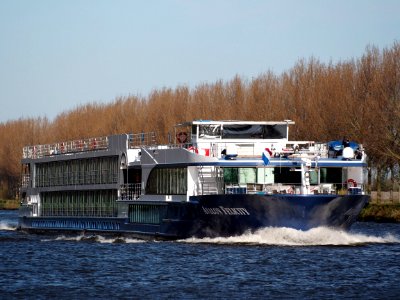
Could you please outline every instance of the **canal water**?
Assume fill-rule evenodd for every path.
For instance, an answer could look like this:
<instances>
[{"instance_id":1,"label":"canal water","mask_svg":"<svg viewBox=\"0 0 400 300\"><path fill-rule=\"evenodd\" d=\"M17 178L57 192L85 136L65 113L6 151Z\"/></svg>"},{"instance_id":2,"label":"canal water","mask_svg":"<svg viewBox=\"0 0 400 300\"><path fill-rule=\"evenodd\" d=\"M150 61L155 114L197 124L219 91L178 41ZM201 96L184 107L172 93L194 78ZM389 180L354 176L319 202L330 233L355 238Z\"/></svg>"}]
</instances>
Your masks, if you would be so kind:
<instances>
[{"instance_id":1,"label":"canal water","mask_svg":"<svg viewBox=\"0 0 400 300\"><path fill-rule=\"evenodd\" d=\"M318 228L304 232L286 228L265 228L253 234L248 234L238 237L210 239L192 239L170 242L146 241L97 236L93 237L53 235L34 235L17 232L17 211L0 211L0 299L213 299L335 299L339 297L362 299L400 299L400 224L355 223L350 232L337 231L326 228Z\"/></svg>"}]
</instances>

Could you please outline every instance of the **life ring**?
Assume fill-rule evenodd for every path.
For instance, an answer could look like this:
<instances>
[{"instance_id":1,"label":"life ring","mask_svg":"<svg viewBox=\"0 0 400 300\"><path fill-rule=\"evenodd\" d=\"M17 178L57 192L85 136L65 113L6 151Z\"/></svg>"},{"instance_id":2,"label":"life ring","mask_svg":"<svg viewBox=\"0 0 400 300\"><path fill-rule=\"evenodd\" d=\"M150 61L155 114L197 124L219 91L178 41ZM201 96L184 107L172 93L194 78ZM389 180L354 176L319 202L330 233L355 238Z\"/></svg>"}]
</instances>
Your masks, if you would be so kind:
<instances>
[{"instance_id":1,"label":"life ring","mask_svg":"<svg viewBox=\"0 0 400 300\"><path fill-rule=\"evenodd\" d=\"M353 179L348 179L346 182L349 187L357 187L357 182Z\"/></svg>"},{"instance_id":2,"label":"life ring","mask_svg":"<svg viewBox=\"0 0 400 300\"><path fill-rule=\"evenodd\" d=\"M180 132L176 134L176 137L179 143L183 144L186 143L187 139L187 133L185 132Z\"/></svg>"}]
</instances>

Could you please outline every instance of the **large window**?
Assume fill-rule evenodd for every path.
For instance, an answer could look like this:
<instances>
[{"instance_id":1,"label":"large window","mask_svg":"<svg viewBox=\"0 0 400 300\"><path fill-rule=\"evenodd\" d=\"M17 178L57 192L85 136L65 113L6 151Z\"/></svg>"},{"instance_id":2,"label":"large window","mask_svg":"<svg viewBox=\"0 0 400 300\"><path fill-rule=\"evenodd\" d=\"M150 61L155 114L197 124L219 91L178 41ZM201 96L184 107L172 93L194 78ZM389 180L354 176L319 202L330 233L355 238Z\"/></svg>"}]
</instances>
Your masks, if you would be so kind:
<instances>
[{"instance_id":1,"label":"large window","mask_svg":"<svg viewBox=\"0 0 400 300\"><path fill-rule=\"evenodd\" d=\"M223 168L225 184L274 184L278 183L296 185L301 185L301 168L277 167L272 168ZM321 183L336 183L337 178L341 177L341 172L339 175L340 168L336 169L330 168L331 169L323 168L323 179L321 176ZM310 185L318 185L318 171L315 169L311 169L310 174Z\"/></svg>"},{"instance_id":2,"label":"large window","mask_svg":"<svg viewBox=\"0 0 400 300\"><path fill-rule=\"evenodd\" d=\"M147 182L146 190L146 194L174 195L185 195L187 191L187 168L154 168L151 172L149 178Z\"/></svg>"},{"instance_id":3,"label":"large window","mask_svg":"<svg viewBox=\"0 0 400 300\"><path fill-rule=\"evenodd\" d=\"M290 185L302 185L301 167L294 168L286 167L275 167L273 168L259 169L253 168L223 168L225 184L250 184L254 183L271 184L276 184L278 183ZM332 184L339 185L343 184L344 179L343 174L343 168L328 167L330 168L323 167L316 169L311 169L309 174L310 183L311 185L326 184Z\"/></svg>"},{"instance_id":4,"label":"large window","mask_svg":"<svg viewBox=\"0 0 400 300\"><path fill-rule=\"evenodd\" d=\"M238 168L223 168L224 180L225 183L228 184L237 184L239 181L238 172Z\"/></svg>"},{"instance_id":5,"label":"large window","mask_svg":"<svg viewBox=\"0 0 400 300\"><path fill-rule=\"evenodd\" d=\"M277 167L275 167L274 170L275 183L289 184L293 184L300 185L302 180L301 175L301 169L299 168ZM311 169L310 173L310 184L313 185L317 185L318 183L318 173L315 169Z\"/></svg>"},{"instance_id":6,"label":"large window","mask_svg":"<svg viewBox=\"0 0 400 300\"><path fill-rule=\"evenodd\" d=\"M252 138L259 139L263 138L263 126L259 125L224 125L223 132L223 138L226 139L233 139Z\"/></svg>"},{"instance_id":7,"label":"large window","mask_svg":"<svg viewBox=\"0 0 400 300\"><path fill-rule=\"evenodd\" d=\"M272 183L271 180L273 181L272 172L271 168L266 169L262 168L251 168L245 167L247 168L223 168L223 172L225 184L245 184L268 183Z\"/></svg>"},{"instance_id":8,"label":"large window","mask_svg":"<svg viewBox=\"0 0 400 300\"><path fill-rule=\"evenodd\" d=\"M300 185L301 183L301 174L300 170L295 171L297 170L291 168L283 167L275 167L274 169L274 173L275 183L290 184L296 184Z\"/></svg>"},{"instance_id":9,"label":"large window","mask_svg":"<svg viewBox=\"0 0 400 300\"><path fill-rule=\"evenodd\" d=\"M221 125L200 125L199 128L199 136L200 138L213 137L219 137L221 134Z\"/></svg>"},{"instance_id":10,"label":"large window","mask_svg":"<svg viewBox=\"0 0 400 300\"><path fill-rule=\"evenodd\" d=\"M287 125L283 125L282 124L278 125L268 125L264 126L263 134L263 138L266 139L278 139L287 138Z\"/></svg>"},{"instance_id":11,"label":"large window","mask_svg":"<svg viewBox=\"0 0 400 300\"><path fill-rule=\"evenodd\" d=\"M118 157L102 157L86 159L79 159L36 164L36 187L45 187L69 185L96 184L108 184L117 183L118 177Z\"/></svg>"},{"instance_id":12,"label":"large window","mask_svg":"<svg viewBox=\"0 0 400 300\"><path fill-rule=\"evenodd\" d=\"M167 206L163 205L147 204L130 204L129 207L129 222L134 223L160 224L162 220L165 216L167 210Z\"/></svg>"},{"instance_id":13,"label":"large window","mask_svg":"<svg viewBox=\"0 0 400 300\"><path fill-rule=\"evenodd\" d=\"M287 137L287 125L280 125L224 125L223 130L222 137L225 139L281 139Z\"/></svg>"},{"instance_id":14,"label":"large window","mask_svg":"<svg viewBox=\"0 0 400 300\"><path fill-rule=\"evenodd\" d=\"M341 168L320 168L320 182L323 183L327 183L342 184L343 182L342 171L344 170Z\"/></svg>"},{"instance_id":15,"label":"large window","mask_svg":"<svg viewBox=\"0 0 400 300\"><path fill-rule=\"evenodd\" d=\"M117 190L98 190L94 191L75 191L53 192L46 192L41 194L41 216L79 216L102 217L115 217L117 213L117 207L116 203L117 195Z\"/></svg>"}]
</instances>

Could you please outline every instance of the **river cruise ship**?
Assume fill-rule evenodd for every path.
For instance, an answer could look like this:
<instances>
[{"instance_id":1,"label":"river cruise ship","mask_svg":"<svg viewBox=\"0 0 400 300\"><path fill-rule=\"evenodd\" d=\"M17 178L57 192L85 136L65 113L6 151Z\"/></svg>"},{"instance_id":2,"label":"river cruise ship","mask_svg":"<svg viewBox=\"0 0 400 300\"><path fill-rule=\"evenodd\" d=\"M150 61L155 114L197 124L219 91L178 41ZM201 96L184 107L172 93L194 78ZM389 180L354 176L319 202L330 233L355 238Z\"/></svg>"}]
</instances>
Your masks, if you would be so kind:
<instances>
[{"instance_id":1,"label":"river cruise ship","mask_svg":"<svg viewBox=\"0 0 400 300\"><path fill-rule=\"evenodd\" d=\"M140 238L177 239L192 237L210 237L238 235L266 227L288 227L303 230L321 226L347 229L355 222L360 211L369 200L363 189L366 176L366 156L362 145L347 140L322 143L311 141L288 141L289 128L294 122L287 120L278 122L222 121L199 120L176 125L166 144L157 144L155 133L124 134L67 141L52 144L28 146L23 149L22 168L21 203L19 215L19 229L30 232L87 232L107 234L127 235Z\"/></svg>"}]
</instances>

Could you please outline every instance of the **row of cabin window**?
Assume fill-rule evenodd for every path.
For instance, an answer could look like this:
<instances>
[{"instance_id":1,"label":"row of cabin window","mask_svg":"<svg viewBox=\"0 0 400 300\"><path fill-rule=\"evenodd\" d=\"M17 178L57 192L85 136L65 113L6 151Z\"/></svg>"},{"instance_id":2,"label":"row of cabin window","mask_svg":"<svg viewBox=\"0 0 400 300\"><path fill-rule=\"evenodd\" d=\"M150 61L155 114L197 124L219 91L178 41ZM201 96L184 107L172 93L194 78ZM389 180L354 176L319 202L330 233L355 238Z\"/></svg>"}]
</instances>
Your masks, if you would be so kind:
<instances>
[{"instance_id":1,"label":"row of cabin window","mask_svg":"<svg viewBox=\"0 0 400 300\"><path fill-rule=\"evenodd\" d=\"M99 191L79 191L57 192L47 192L41 194L41 205L40 207L42 216L84 216L107 217L115 217L117 213L117 203L116 205L117 194L116 190L103 190Z\"/></svg>"},{"instance_id":2,"label":"row of cabin window","mask_svg":"<svg viewBox=\"0 0 400 300\"><path fill-rule=\"evenodd\" d=\"M66 185L98 184L108 184L117 183L118 177L118 157L103 157L99 158L95 158L75 160L61 161L36 164L36 172L35 183L36 187L44 187Z\"/></svg>"}]
</instances>

